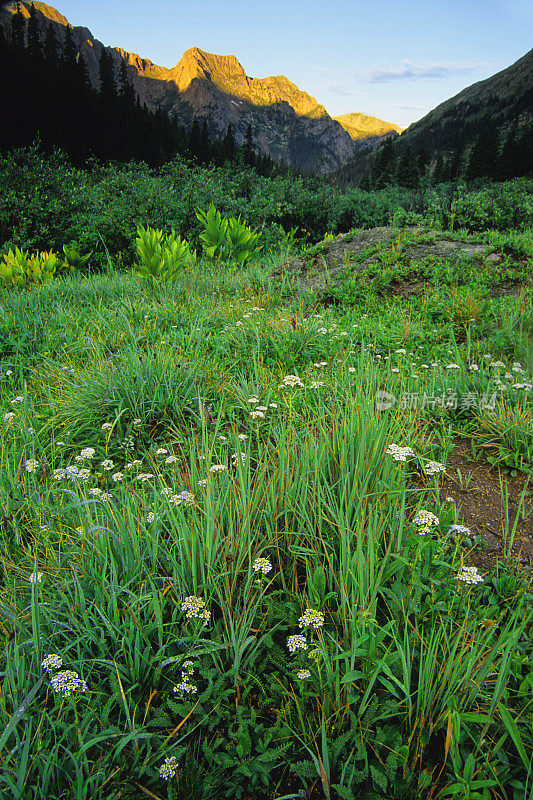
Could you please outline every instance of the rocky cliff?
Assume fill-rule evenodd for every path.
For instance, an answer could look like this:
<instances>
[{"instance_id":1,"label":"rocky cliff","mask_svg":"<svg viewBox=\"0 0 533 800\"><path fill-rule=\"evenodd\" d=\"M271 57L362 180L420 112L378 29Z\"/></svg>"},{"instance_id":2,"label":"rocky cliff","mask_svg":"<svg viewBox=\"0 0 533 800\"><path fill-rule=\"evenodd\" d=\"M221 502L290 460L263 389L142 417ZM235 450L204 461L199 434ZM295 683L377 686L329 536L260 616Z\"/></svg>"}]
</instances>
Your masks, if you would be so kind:
<instances>
[{"instance_id":1,"label":"rocky cliff","mask_svg":"<svg viewBox=\"0 0 533 800\"><path fill-rule=\"evenodd\" d=\"M175 67L168 69L118 47L108 48L118 73L123 61L126 65L127 73L141 101L152 109L162 109L178 118L182 124L189 126L195 118L206 119L210 136L220 138L231 124L237 144L241 144L251 124L254 147L299 169L324 173L335 170L362 148L375 144L385 134L397 128L393 125L357 114L333 119L316 99L300 89L283 75L263 78L249 77L235 56L210 54L195 46L186 51ZM73 27L72 37L78 51L83 57L89 79L95 88L99 88L99 60L104 45L93 37L86 27ZM68 20L56 10L44 3L34 2L42 29L51 24L60 42L64 41ZM8 31L11 15L17 8L13 1L0 15L0 22ZM20 2L21 12L28 18L30 2Z\"/></svg>"}]
</instances>

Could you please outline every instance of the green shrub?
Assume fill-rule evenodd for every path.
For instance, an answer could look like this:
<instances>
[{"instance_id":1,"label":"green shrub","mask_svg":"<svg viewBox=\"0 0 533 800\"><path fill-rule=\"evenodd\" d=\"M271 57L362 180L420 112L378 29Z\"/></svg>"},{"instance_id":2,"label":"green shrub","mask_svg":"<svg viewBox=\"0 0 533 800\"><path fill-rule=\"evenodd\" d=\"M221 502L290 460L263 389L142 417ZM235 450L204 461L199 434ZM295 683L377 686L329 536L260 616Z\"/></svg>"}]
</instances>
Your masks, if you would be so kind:
<instances>
[{"instance_id":1,"label":"green shrub","mask_svg":"<svg viewBox=\"0 0 533 800\"><path fill-rule=\"evenodd\" d=\"M138 260L136 272L151 288L174 281L180 276L185 268L190 267L196 262L196 251L191 250L189 243L176 236L174 229L166 237L161 230L139 226L137 230L138 235L136 241Z\"/></svg>"}]
</instances>

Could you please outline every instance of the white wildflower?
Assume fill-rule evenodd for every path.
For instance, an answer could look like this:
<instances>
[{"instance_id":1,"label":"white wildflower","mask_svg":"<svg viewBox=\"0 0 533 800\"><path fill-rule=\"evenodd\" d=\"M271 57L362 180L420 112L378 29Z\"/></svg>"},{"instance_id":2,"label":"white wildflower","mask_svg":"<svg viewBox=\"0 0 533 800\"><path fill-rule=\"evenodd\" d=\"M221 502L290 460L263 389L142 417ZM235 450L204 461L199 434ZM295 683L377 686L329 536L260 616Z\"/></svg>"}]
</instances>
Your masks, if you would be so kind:
<instances>
[{"instance_id":1,"label":"white wildflower","mask_svg":"<svg viewBox=\"0 0 533 800\"><path fill-rule=\"evenodd\" d=\"M484 582L484 578L478 574L478 567L469 567L463 566L461 571L456 577L455 575L455 580L461 581L465 583L474 585L478 583Z\"/></svg>"},{"instance_id":2,"label":"white wildflower","mask_svg":"<svg viewBox=\"0 0 533 800\"><path fill-rule=\"evenodd\" d=\"M433 461L429 461L423 468L425 475L429 476L443 472L445 472L446 467L439 462Z\"/></svg>"},{"instance_id":3,"label":"white wildflower","mask_svg":"<svg viewBox=\"0 0 533 800\"><path fill-rule=\"evenodd\" d=\"M406 461L408 457L414 456L414 450L410 447L402 447L395 444L390 444L386 450L386 454L392 455L395 461Z\"/></svg>"},{"instance_id":4,"label":"white wildflower","mask_svg":"<svg viewBox=\"0 0 533 800\"><path fill-rule=\"evenodd\" d=\"M287 646L290 652L293 653L298 649L307 650L308 645L307 644L306 637L302 635L292 635L287 638Z\"/></svg>"},{"instance_id":5,"label":"white wildflower","mask_svg":"<svg viewBox=\"0 0 533 800\"><path fill-rule=\"evenodd\" d=\"M80 679L77 673L73 671L63 671L52 677L50 681L54 692L63 694L64 697L69 697L75 691L85 692L87 689L86 681Z\"/></svg>"},{"instance_id":6,"label":"white wildflower","mask_svg":"<svg viewBox=\"0 0 533 800\"><path fill-rule=\"evenodd\" d=\"M167 757L164 762L159 769L160 777L166 780L173 777L177 774L177 760L175 756Z\"/></svg>"},{"instance_id":7,"label":"white wildflower","mask_svg":"<svg viewBox=\"0 0 533 800\"><path fill-rule=\"evenodd\" d=\"M272 569L272 565L270 561L266 558L256 558L252 565L252 567L255 573L261 572L263 574L268 574Z\"/></svg>"},{"instance_id":8,"label":"white wildflower","mask_svg":"<svg viewBox=\"0 0 533 800\"><path fill-rule=\"evenodd\" d=\"M31 473L32 473L36 472L39 466L39 464L38 460L34 459L30 459L25 462L25 466L26 472Z\"/></svg>"},{"instance_id":9,"label":"white wildflower","mask_svg":"<svg viewBox=\"0 0 533 800\"><path fill-rule=\"evenodd\" d=\"M44 659L40 666L48 672L54 669L60 669L63 664L62 658L56 654L51 654Z\"/></svg>"},{"instance_id":10,"label":"white wildflower","mask_svg":"<svg viewBox=\"0 0 533 800\"><path fill-rule=\"evenodd\" d=\"M319 611L307 607L305 613L299 619L299 626L300 628L312 626L316 630L323 626L324 622L324 614Z\"/></svg>"}]
</instances>

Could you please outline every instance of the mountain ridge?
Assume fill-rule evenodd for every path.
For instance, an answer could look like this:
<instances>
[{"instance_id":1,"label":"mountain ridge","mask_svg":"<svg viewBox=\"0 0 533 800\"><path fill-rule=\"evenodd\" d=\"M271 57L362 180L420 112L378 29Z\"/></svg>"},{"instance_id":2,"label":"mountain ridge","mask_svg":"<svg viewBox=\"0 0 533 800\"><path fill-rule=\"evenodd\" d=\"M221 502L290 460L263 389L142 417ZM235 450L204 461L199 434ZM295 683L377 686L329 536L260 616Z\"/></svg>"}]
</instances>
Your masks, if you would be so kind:
<instances>
[{"instance_id":1,"label":"mountain ridge","mask_svg":"<svg viewBox=\"0 0 533 800\"><path fill-rule=\"evenodd\" d=\"M378 130L355 136L308 93L301 90L284 75L254 78L248 76L236 56L210 54L196 46L186 50L173 68L160 67L147 59L118 47L106 47L94 37L88 29L80 26L72 27L61 13L47 4L35 1L34 6L46 25L51 23L59 37L64 40L66 28L71 27L73 40L79 53L83 56L89 78L94 88L99 87L99 59L103 48L111 54L117 75L122 61L126 64L128 75L140 100L153 110L161 109L178 118L179 122L189 127L195 119L206 120L210 137L217 138L224 135L230 124L238 146L244 141L248 127L252 126L254 146L264 153L298 168L324 173L333 171L364 147L373 147L386 135L395 135L397 126L378 120ZM23 16L29 17L30 0L19 3ZM10 14L14 13L16 5L13 1L7 9Z\"/></svg>"}]
</instances>

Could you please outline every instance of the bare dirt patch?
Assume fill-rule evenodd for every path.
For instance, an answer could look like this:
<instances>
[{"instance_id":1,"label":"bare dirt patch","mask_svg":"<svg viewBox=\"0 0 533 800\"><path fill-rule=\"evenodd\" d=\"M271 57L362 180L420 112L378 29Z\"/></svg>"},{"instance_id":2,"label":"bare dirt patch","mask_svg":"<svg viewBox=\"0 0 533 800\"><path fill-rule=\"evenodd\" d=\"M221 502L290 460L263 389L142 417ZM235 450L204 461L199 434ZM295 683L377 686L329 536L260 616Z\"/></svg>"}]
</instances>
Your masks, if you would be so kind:
<instances>
[{"instance_id":1,"label":"bare dirt patch","mask_svg":"<svg viewBox=\"0 0 533 800\"><path fill-rule=\"evenodd\" d=\"M440 497L443 502L449 497L453 497L456 503L460 522L471 530L473 534L481 537L483 548L470 553L468 562L485 571L491 569L497 561L504 559L509 538L506 533L506 528L511 532L518 515L511 555L524 569L533 569L533 480L525 473L511 470L505 466L501 467L490 465L483 455L474 461L470 439L458 438L454 440L455 447L447 457L445 476L440 489ZM508 490L508 512L506 509L504 487ZM522 505L519 501L525 488L526 493Z\"/></svg>"}]
</instances>

